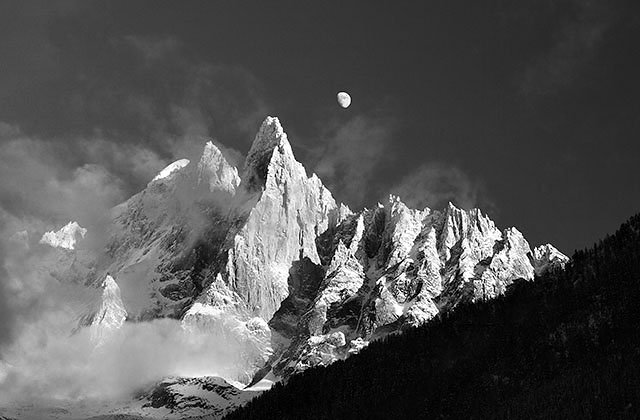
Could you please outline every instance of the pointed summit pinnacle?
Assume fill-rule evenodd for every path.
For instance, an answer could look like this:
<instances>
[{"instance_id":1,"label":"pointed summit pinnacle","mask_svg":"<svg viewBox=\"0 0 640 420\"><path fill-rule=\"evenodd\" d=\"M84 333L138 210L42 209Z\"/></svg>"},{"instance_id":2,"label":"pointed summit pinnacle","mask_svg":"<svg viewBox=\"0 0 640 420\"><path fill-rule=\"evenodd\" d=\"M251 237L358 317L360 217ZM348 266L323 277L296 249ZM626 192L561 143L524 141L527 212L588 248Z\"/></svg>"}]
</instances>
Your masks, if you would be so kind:
<instances>
[{"instance_id":1,"label":"pointed summit pinnacle","mask_svg":"<svg viewBox=\"0 0 640 420\"><path fill-rule=\"evenodd\" d=\"M197 180L198 184L203 184L207 185L210 191L224 191L233 194L240 182L237 169L228 163L222 152L212 141L208 141L205 145L202 156L197 166Z\"/></svg>"},{"instance_id":2,"label":"pointed summit pinnacle","mask_svg":"<svg viewBox=\"0 0 640 420\"><path fill-rule=\"evenodd\" d=\"M70 250L74 250L78 241L84 238L87 232L87 229L83 228L76 222L72 221L57 231L51 231L44 233L40 241L41 244L46 244L55 248L62 248Z\"/></svg>"},{"instance_id":3,"label":"pointed summit pinnacle","mask_svg":"<svg viewBox=\"0 0 640 420\"><path fill-rule=\"evenodd\" d=\"M268 169L275 151L277 150L281 156L290 161L295 162L294 156L286 134L283 129L278 118L269 116L263 122L255 138L252 146L247 156L245 163L245 173L243 179L245 179L250 189L258 185L263 185L267 177Z\"/></svg>"}]
</instances>

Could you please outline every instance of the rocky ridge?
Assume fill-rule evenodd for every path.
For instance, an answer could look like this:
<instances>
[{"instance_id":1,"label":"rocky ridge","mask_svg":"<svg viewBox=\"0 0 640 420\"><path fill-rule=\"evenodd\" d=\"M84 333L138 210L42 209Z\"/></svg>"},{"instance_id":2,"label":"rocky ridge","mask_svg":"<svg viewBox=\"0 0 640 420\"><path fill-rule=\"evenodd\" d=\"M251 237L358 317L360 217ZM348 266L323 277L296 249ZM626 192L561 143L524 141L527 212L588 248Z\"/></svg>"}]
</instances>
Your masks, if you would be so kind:
<instances>
[{"instance_id":1,"label":"rocky ridge","mask_svg":"<svg viewBox=\"0 0 640 420\"><path fill-rule=\"evenodd\" d=\"M70 250L74 250L77 242L82 239L83 239L87 232L87 230L74 221L72 221L57 231L51 231L44 233L39 243L49 245L53 247L66 249Z\"/></svg>"},{"instance_id":2,"label":"rocky ridge","mask_svg":"<svg viewBox=\"0 0 640 420\"><path fill-rule=\"evenodd\" d=\"M522 234L515 228L500 230L480 209L462 210L450 203L444 210L416 210L408 208L398 197L390 196L387 203L348 217L327 234L323 257L325 263L316 273L317 290L302 309L286 304L298 298L295 294L289 296L270 324L277 331L285 331L291 342L272 365L275 373L284 377L312 366L327 364L357 352L370 340L406 327L419 325L463 302L490 299L502 294L516 279L533 280L535 272L563 265L569 259L563 255L546 252L550 245L532 250ZM281 328L285 319L289 328Z\"/></svg>"}]
</instances>

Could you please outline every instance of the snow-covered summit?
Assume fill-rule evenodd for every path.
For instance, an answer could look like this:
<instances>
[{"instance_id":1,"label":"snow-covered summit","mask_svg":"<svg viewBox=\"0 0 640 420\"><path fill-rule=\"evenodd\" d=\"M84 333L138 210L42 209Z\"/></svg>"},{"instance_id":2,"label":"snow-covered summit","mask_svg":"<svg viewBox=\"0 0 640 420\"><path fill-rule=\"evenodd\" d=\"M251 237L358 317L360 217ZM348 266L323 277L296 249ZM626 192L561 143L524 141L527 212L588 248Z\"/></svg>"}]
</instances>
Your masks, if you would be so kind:
<instances>
[{"instance_id":1,"label":"snow-covered summit","mask_svg":"<svg viewBox=\"0 0 640 420\"><path fill-rule=\"evenodd\" d=\"M220 149L214 145L212 141L208 141L205 146L202 156L197 166L197 174L198 184L206 184L210 191L224 191L233 194L240 183L240 179L238 175L238 170L228 163Z\"/></svg>"},{"instance_id":2,"label":"snow-covered summit","mask_svg":"<svg viewBox=\"0 0 640 420\"><path fill-rule=\"evenodd\" d=\"M172 163L167 166L155 176L152 180L152 182L170 177L171 175L185 167L191 162L187 159L181 159Z\"/></svg>"},{"instance_id":3,"label":"snow-covered summit","mask_svg":"<svg viewBox=\"0 0 640 420\"><path fill-rule=\"evenodd\" d=\"M245 167L251 167L260 166L260 164L269 163L264 161L270 159L273 152L276 147L286 147L290 148L286 134L278 118L268 116L263 122L246 157Z\"/></svg>"},{"instance_id":4,"label":"snow-covered summit","mask_svg":"<svg viewBox=\"0 0 640 420\"><path fill-rule=\"evenodd\" d=\"M551 269L563 268L570 259L551 244L544 244L534 248L533 253L534 266L536 274L540 275Z\"/></svg>"},{"instance_id":5,"label":"snow-covered summit","mask_svg":"<svg viewBox=\"0 0 640 420\"><path fill-rule=\"evenodd\" d=\"M44 233L40 241L41 244L46 244L56 248L62 248L71 250L75 249L77 242L83 238L87 234L87 229L83 228L76 222L72 221L57 231L51 231Z\"/></svg>"},{"instance_id":6,"label":"snow-covered summit","mask_svg":"<svg viewBox=\"0 0 640 420\"><path fill-rule=\"evenodd\" d=\"M267 179L269 169L274 171L279 167L286 170L299 165L303 172L304 168L295 159L287 135L284 131L277 117L267 117L262 124L247 155L244 166L243 183L248 190L257 189L263 186Z\"/></svg>"},{"instance_id":7,"label":"snow-covered summit","mask_svg":"<svg viewBox=\"0 0 640 420\"><path fill-rule=\"evenodd\" d=\"M307 284L306 288L294 289L270 322L271 327L291 341L273 365L275 375L287 376L315 365L325 365L356 353L371 340L402 328L421 324L463 302L491 299L503 293L517 279L532 280L543 258L541 249L534 253L521 232L515 228L499 229L489 217L477 209L463 210L450 203L443 210L416 210L408 208L399 197L390 196L387 202L346 217L324 242L320 257L325 263L319 268L309 265L291 274ZM557 259L567 259L558 251Z\"/></svg>"},{"instance_id":8,"label":"snow-covered summit","mask_svg":"<svg viewBox=\"0 0 640 420\"><path fill-rule=\"evenodd\" d=\"M105 343L113 333L117 331L124 323L127 316L127 312L122 301L120 288L113 277L107 274L100 288L101 292L97 301L92 304L89 312L82 317L79 323L79 327L89 327L91 340L97 347Z\"/></svg>"}]
</instances>

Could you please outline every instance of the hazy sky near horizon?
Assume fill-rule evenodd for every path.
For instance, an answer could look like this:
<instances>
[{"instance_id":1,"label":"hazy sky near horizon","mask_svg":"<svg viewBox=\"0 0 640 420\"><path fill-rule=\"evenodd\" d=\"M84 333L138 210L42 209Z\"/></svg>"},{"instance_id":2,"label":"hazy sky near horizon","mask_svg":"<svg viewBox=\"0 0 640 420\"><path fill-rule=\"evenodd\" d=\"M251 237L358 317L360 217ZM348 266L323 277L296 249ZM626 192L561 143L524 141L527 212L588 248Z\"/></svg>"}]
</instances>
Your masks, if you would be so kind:
<instances>
[{"instance_id":1,"label":"hazy sky near horizon","mask_svg":"<svg viewBox=\"0 0 640 420\"><path fill-rule=\"evenodd\" d=\"M299 161L322 178L338 199L355 208L373 205L390 192L399 192L410 205L442 206L448 199L463 207L480 206L502 227L517 226L533 244L552 242L566 253L590 245L640 209L640 4L634 1L604 0L374 2L348 2L86 1L0 1L0 207L17 219L34 218L50 223L65 223L74 213L78 196L111 205L141 189L163 166L178 158L194 156L206 137L216 138L234 157L246 153L262 119L268 115L279 116ZM342 89L350 93L354 102L346 111L338 106L334 95Z\"/></svg>"}]
</instances>

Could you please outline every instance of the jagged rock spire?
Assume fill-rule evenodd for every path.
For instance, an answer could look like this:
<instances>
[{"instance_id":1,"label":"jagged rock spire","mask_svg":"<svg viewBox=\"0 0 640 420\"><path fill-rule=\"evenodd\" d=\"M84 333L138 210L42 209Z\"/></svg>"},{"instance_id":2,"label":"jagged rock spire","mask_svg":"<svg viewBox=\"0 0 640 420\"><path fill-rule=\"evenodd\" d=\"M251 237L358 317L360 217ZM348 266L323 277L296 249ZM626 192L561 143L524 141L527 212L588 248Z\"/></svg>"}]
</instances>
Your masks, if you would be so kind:
<instances>
[{"instance_id":1,"label":"jagged rock spire","mask_svg":"<svg viewBox=\"0 0 640 420\"><path fill-rule=\"evenodd\" d=\"M570 259L551 244L544 244L534 248L532 255L533 264L536 275L541 275L548 271L548 270L564 268L565 265Z\"/></svg>"},{"instance_id":2,"label":"jagged rock spire","mask_svg":"<svg viewBox=\"0 0 640 420\"><path fill-rule=\"evenodd\" d=\"M78 241L80 241L87 234L87 229L83 228L76 221L72 221L57 231L51 231L44 233L40 241L41 244L46 244L55 248L61 248L70 250L74 250Z\"/></svg>"},{"instance_id":3,"label":"jagged rock spire","mask_svg":"<svg viewBox=\"0 0 640 420\"><path fill-rule=\"evenodd\" d=\"M319 264L316 238L338 219L338 208L331 194L314 174L308 178L304 168L294 157L288 140L277 118L268 117L263 123L247 157L241 188L259 194L242 227L233 237L233 246L228 253L228 260L224 275L226 282L248 304L249 310L269 320L289 292L287 281L292 262L305 258Z\"/></svg>"},{"instance_id":4,"label":"jagged rock spire","mask_svg":"<svg viewBox=\"0 0 640 420\"><path fill-rule=\"evenodd\" d=\"M398 197L391 195L386 203L346 218L333 233L335 246L329 250L331 257L315 299L307 311L300 310L298 330L304 332L305 342L299 335L275 366L275 373L285 376L318 364L327 364L359 351L369 339L399 328L403 325L419 325L463 302L490 299L502 294L517 279L531 280L542 256L552 252L545 247L533 252L525 238L516 228L498 229L490 218L477 209L463 210L450 203L441 211L409 209ZM339 331L344 335L343 345L331 344L330 336L333 331ZM293 313L280 311L277 315L290 321Z\"/></svg>"},{"instance_id":5,"label":"jagged rock spire","mask_svg":"<svg viewBox=\"0 0 640 420\"><path fill-rule=\"evenodd\" d=\"M100 346L106 343L110 336L120 328L124 323L127 317L127 313L122 300L119 286L111 275L107 274L104 279L100 287L101 293L95 305L90 312L82 317L79 323L79 327L89 327L91 340L94 345Z\"/></svg>"},{"instance_id":6,"label":"jagged rock spire","mask_svg":"<svg viewBox=\"0 0 640 420\"><path fill-rule=\"evenodd\" d=\"M247 190L252 190L264 187L267 181L269 169L275 170L278 165L283 169L290 169L298 163L295 159L286 135L277 117L267 117L263 122L256 136L245 161L243 180L242 182Z\"/></svg>"},{"instance_id":7,"label":"jagged rock spire","mask_svg":"<svg viewBox=\"0 0 640 420\"><path fill-rule=\"evenodd\" d=\"M212 141L208 141L205 145L203 153L197 167L197 180L198 184L204 184L208 185L210 191L222 191L234 194L236 189L240 183L237 169L228 163L220 149L214 145Z\"/></svg>"}]
</instances>

